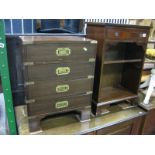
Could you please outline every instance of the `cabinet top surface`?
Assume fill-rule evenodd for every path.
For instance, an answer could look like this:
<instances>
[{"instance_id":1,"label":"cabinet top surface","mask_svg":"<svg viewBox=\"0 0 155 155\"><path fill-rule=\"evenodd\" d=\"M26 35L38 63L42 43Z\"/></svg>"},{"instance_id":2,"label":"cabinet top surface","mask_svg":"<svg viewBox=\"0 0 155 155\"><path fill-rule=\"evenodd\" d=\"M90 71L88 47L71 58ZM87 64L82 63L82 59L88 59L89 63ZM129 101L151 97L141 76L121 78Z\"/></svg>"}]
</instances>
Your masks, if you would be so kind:
<instances>
[{"instance_id":1,"label":"cabinet top surface","mask_svg":"<svg viewBox=\"0 0 155 155\"><path fill-rule=\"evenodd\" d=\"M65 42L68 43L73 42L71 43L76 42L88 42L92 43L93 40L83 37L75 36L54 36L38 35L33 35L35 36L31 35L33 36L7 36L10 38L20 38L22 40L23 44L41 43L65 43ZM95 42L97 41L93 42L93 43L97 43Z\"/></svg>"},{"instance_id":2,"label":"cabinet top surface","mask_svg":"<svg viewBox=\"0 0 155 155\"><path fill-rule=\"evenodd\" d=\"M90 26L94 26L107 27L120 27L129 28L133 28L146 29L150 29L150 26L145 26L137 25L123 24L118 24L104 23L89 23L88 21L87 25Z\"/></svg>"}]
</instances>

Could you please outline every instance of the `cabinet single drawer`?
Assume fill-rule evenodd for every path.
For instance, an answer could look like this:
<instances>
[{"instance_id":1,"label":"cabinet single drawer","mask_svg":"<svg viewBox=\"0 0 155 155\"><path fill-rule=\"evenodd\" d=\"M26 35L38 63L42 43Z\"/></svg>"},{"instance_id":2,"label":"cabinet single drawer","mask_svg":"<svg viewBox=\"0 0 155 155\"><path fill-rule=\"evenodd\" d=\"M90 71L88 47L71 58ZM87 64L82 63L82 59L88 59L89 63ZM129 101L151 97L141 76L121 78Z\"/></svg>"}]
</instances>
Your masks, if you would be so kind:
<instances>
[{"instance_id":1,"label":"cabinet single drawer","mask_svg":"<svg viewBox=\"0 0 155 155\"><path fill-rule=\"evenodd\" d=\"M73 79L86 78L90 75L94 75L94 67L95 63L93 62L89 62L91 63L57 63L45 64L41 64L25 65L24 73L25 79L26 81L43 80L49 80L47 79L54 80L69 80Z\"/></svg>"},{"instance_id":2,"label":"cabinet single drawer","mask_svg":"<svg viewBox=\"0 0 155 155\"><path fill-rule=\"evenodd\" d=\"M146 41L148 37L148 35L147 37L148 31L146 30L139 30L132 28L121 28L123 29L119 28L107 28L106 32L107 38L107 39L118 40L127 40L131 41L129 40L134 41Z\"/></svg>"},{"instance_id":3,"label":"cabinet single drawer","mask_svg":"<svg viewBox=\"0 0 155 155\"><path fill-rule=\"evenodd\" d=\"M35 81L27 82L25 87L26 93L26 97L30 99L35 98L40 98L46 96L60 97L63 96L75 94L82 94L92 90L93 84L93 80L95 79L91 78L91 79L86 78L84 79L73 80L67 81L54 81L50 80L44 81Z\"/></svg>"},{"instance_id":4,"label":"cabinet single drawer","mask_svg":"<svg viewBox=\"0 0 155 155\"><path fill-rule=\"evenodd\" d=\"M43 62L48 61L46 62L63 61L74 61L78 59L78 61L89 61L90 58L95 58L96 44L86 43L71 43L73 44L65 43L59 43L55 44L50 43L52 44L45 44L33 45L29 45L25 46L24 51L24 61Z\"/></svg>"},{"instance_id":5,"label":"cabinet single drawer","mask_svg":"<svg viewBox=\"0 0 155 155\"><path fill-rule=\"evenodd\" d=\"M83 95L78 95L74 96L74 95L69 97L53 98L44 98L36 100L35 99L33 103L27 105L28 111L28 115L31 116L46 114L55 113L60 112L73 110L77 108L81 108L86 106L90 106L91 102L92 94L85 94Z\"/></svg>"}]
</instances>

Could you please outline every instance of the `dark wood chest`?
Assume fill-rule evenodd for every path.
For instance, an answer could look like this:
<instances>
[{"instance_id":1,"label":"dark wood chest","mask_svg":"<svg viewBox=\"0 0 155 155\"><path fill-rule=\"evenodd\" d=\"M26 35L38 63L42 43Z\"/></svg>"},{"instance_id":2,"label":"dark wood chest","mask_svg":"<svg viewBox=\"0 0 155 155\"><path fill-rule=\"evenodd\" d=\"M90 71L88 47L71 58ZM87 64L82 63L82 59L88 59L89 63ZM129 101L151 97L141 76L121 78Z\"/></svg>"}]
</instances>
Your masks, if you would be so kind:
<instances>
[{"instance_id":1,"label":"dark wood chest","mask_svg":"<svg viewBox=\"0 0 155 155\"><path fill-rule=\"evenodd\" d=\"M96 66L95 73L94 91L93 96L93 110L94 114L102 114L109 111L105 109L111 105L122 101L128 102L137 98L137 96L140 80L144 59L146 47L147 42L150 28L145 26L125 25L104 24L100 24L88 23L87 28L87 37L98 41Z\"/></svg>"},{"instance_id":2,"label":"dark wood chest","mask_svg":"<svg viewBox=\"0 0 155 155\"><path fill-rule=\"evenodd\" d=\"M24 97L23 102L27 105L29 118L41 118L48 115L53 114L70 111L80 111L80 113L86 110L86 115L81 113L80 120L88 120L90 117L91 105L93 86L96 50L97 46L97 41L92 40L81 37L65 36L29 36L11 37L7 36L8 47L9 53L14 52L20 59L19 63L14 60L15 66L11 69L15 71L10 75L18 74L13 78L17 81L14 85L15 92L15 96L23 91L22 96ZM19 85L22 85L21 92L19 89Z\"/></svg>"}]
</instances>

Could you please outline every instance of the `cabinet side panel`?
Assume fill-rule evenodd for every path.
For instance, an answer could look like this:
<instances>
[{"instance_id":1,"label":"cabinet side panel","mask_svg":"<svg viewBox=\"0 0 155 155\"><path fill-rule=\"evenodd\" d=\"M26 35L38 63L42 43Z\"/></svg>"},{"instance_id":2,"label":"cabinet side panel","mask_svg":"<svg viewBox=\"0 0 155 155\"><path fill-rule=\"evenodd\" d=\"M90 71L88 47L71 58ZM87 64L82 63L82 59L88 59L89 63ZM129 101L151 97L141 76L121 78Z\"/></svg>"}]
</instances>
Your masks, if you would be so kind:
<instances>
[{"instance_id":1,"label":"cabinet side panel","mask_svg":"<svg viewBox=\"0 0 155 155\"><path fill-rule=\"evenodd\" d=\"M6 40L7 42L8 59L9 65L10 76L11 81L11 85L13 96L14 106L21 105L25 104L24 103L24 95L25 97L24 90L24 85L23 70L22 63L23 65L22 54L22 41L19 37L13 36L7 36Z\"/></svg>"},{"instance_id":2,"label":"cabinet side panel","mask_svg":"<svg viewBox=\"0 0 155 155\"><path fill-rule=\"evenodd\" d=\"M100 81L102 61L103 44L104 40L103 41L104 35L104 28L102 27L89 26L88 24L87 29L87 38L94 39L98 41L97 50L96 57L95 72L94 84L93 91L94 92L93 95L93 101L94 99L97 103L98 102L98 98L100 86Z\"/></svg>"}]
</instances>

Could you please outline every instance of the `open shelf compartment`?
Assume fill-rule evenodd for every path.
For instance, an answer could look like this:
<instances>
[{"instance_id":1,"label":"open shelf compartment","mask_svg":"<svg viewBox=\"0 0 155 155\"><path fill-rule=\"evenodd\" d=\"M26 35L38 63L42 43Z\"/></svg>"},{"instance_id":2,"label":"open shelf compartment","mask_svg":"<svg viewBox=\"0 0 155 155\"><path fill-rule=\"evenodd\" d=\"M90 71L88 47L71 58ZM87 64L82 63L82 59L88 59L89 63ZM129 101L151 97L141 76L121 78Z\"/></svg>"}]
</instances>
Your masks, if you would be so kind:
<instances>
[{"instance_id":1,"label":"open shelf compartment","mask_svg":"<svg viewBox=\"0 0 155 155\"><path fill-rule=\"evenodd\" d=\"M130 99L138 97L137 96L137 94L133 93L132 92L127 90L128 89L123 88L119 87L121 88L110 87L106 87L101 90L103 93L102 97L101 97L103 101L104 102L102 102L98 104L104 105L111 104L116 102L120 102L121 101Z\"/></svg>"},{"instance_id":2,"label":"open shelf compartment","mask_svg":"<svg viewBox=\"0 0 155 155\"><path fill-rule=\"evenodd\" d=\"M110 43L106 44L104 56L104 64L123 63L141 62L143 60L144 54L143 46L142 45L138 45L135 43L128 43L118 42L120 43L114 42L108 42Z\"/></svg>"},{"instance_id":3,"label":"open shelf compartment","mask_svg":"<svg viewBox=\"0 0 155 155\"><path fill-rule=\"evenodd\" d=\"M99 98L99 104L104 105L115 103L121 101L130 99L138 97L137 96L137 92L139 85L140 78L141 72L142 62L135 62L133 63L119 63L115 64L103 65L102 75L100 91Z\"/></svg>"}]
</instances>

